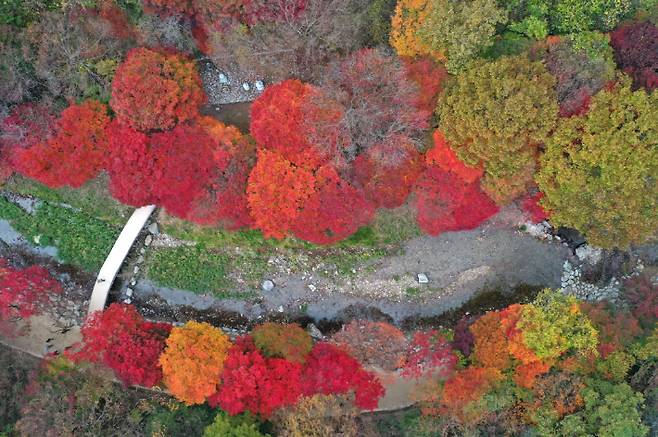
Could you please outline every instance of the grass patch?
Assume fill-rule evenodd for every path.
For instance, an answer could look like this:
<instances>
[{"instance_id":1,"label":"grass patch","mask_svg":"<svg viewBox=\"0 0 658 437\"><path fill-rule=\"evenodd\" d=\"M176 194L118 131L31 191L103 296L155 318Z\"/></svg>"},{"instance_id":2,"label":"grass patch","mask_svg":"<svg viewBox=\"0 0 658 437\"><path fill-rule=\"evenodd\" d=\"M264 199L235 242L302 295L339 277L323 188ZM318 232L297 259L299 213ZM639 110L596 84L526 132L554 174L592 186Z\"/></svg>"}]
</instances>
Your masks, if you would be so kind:
<instances>
[{"instance_id":1,"label":"grass patch","mask_svg":"<svg viewBox=\"0 0 658 437\"><path fill-rule=\"evenodd\" d=\"M422 293L422 289L419 287L407 287L405 291L405 294L412 297L417 297L421 295Z\"/></svg>"},{"instance_id":2,"label":"grass patch","mask_svg":"<svg viewBox=\"0 0 658 437\"><path fill-rule=\"evenodd\" d=\"M162 286L191 291L197 293L209 293L221 298L232 297L237 294L230 292L234 283L226 276L230 266L229 257L206 248L200 245L195 246L181 246L173 248L163 248L155 250L150 256L147 272L148 277L158 284Z\"/></svg>"},{"instance_id":3,"label":"grass patch","mask_svg":"<svg viewBox=\"0 0 658 437\"><path fill-rule=\"evenodd\" d=\"M58 258L63 262L73 264L89 271L95 271L99 269L107 256L120 232L119 228L74 209L52 205L46 202L39 203L34 214L30 214L0 195L0 218L6 219L19 232L29 240L40 246L55 246L58 250Z\"/></svg>"},{"instance_id":4,"label":"grass patch","mask_svg":"<svg viewBox=\"0 0 658 437\"><path fill-rule=\"evenodd\" d=\"M124 205L112 198L107 188L107 176L100 176L88 182L78 189L66 188L53 189L28 178L16 174L3 185L4 190L25 196L36 198L54 204L67 204L85 213L90 216L117 226L123 226L135 208Z\"/></svg>"}]
</instances>

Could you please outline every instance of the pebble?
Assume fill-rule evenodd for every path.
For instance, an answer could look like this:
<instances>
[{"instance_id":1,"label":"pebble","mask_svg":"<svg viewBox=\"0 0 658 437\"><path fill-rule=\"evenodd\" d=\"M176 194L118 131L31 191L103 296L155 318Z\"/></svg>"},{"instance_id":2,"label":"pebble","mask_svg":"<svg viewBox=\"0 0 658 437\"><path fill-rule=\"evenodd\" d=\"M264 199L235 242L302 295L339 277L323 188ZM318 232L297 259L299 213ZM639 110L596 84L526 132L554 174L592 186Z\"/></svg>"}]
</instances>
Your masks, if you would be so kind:
<instances>
[{"instance_id":1,"label":"pebble","mask_svg":"<svg viewBox=\"0 0 658 437\"><path fill-rule=\"evenodd\" d=\"M429 283L429 279L425 273L418 273L417 278L419 284L425 284Z\"/></svg>"},{"instance_id":2,"label":"pebble","mask_svg":"<svg viewBox=\"0 0 658 437\"><path fill-rule=\"evenodd\" d=\"M251 88L249 84L245 82L245 83L242 84L242 88L246 91L249 91Z\"/></svg>"},{"instance_id":3,"label":"pebble","mask_svg":"<svg viewBox=\"0 0 658 437\"><path fill-rule=\"evenodd\" d=\"M312 284L308 284L308 287L311 291L315 292L317 288L316 287L316 286Z\"/></svg>"},{"instance_id":4,"label":"pebble","mask_svg":"<svg viewBox=\"0 0 658 437\"><path fill-rule=\"evenodd\" d=\"M220 85L221 84L228 84L230 83L228 78L224 73L220 73L218 76Z\"/></svg>"},{"instance_id":5,"label":"pebble","mask_svg":"<svg viewBox=\"0 0 658 437\"><path fill-rule=\"evenodd\" d=\"M128 297L132 297L133 293L133 289L129 288L127 288L126 291L126 296Z\"/></svg>"},{"instance_id":6,"label":"pebble","mask_svg":"<svg viewBox=\"0 0 658 437\"><path fill-rule=\"evenodd\" d=\"M263 91L264 89L264 85L263 81L259 80L254 83L255 87L258 91Z\"/></svg>"},{"instance_id":7,"label":"pebble","mask_svg":"<svg viewBox=\"0 0 658 437\"><path fill-rule=\"evenodd\" d=\"M138 264L140 264L144 262L144 257L140 255L137 259L136 262Z\"/></svg>"},{"instance_id":8,"label":"pebble","mask_svg":"<svg viewBox=\"0 0 658 437\"><path fill-rule=\"evenodd\" d=\"M142 255L146 253L146 252L145 248L140 248L139 253L142 254Z\"/></svg>"},{"instance_id":9,"label":"pebble","mask_svg":"<svg viewBox=\"0 0 658 437\"><path fill-rule=\"evenodd\" d=\"M153 238L151 235L147 235L144 242L145 246L149 246L152 242Z\"/></svg>"},{"instance_id":10,"label":"pebble","mask_svg":"<svg viewBox=\"0 0 658 437\"><path fill-rule=\"evenodd\" d=\"M139 266L135 266L133 272L134 270L134 273L135 275L139 273L140 269Z\"/></svg>"},{"instance_id":11,"label":"pebble","mask_svg":"<svg viewBox=\"0 0 658 437\"><path fill-rule=\"evenodd\" d=\"M123 302L126 304L131 304L131 299L129 298L125 298Z\"/></svg>"},{"instance_id":12,"label":"pebble","mask_svg":"<svg viewBox=\"0 0 658 437\"><path fill-rule=\"evenodd\" d=\"M285 312L284 311L284 309L282 305L281 304L278 308L278 312L281 313Z\"/></svg>"},{"instance_id":13,"label":"pebble","mask_svg":"<svg viewBox=\"0 0 658 437\"><path fill-rule=\"evenodd\" d=\"M268 292L272 290L275 286L274 282L268 279L266 280L264 280L261 285L262 290Z\"/></svg>"}]
</instances>

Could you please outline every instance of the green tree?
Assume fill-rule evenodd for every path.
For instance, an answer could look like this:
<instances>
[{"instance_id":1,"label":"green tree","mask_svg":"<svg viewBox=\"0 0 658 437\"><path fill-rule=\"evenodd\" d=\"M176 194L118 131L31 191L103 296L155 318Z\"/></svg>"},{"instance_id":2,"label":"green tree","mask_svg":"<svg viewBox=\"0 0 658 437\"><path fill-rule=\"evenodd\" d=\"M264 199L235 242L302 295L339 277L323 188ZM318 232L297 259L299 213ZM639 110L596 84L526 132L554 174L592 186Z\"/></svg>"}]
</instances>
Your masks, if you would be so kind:
<instances>
[{"instance_id":1,"label":"green tree","mask_svg":"<svg viewBox=\"0 0 658 437\"><path fill-rule=\"evenodd\" d=\"M469 70L458 76L441 97L437 110L440 128L460 159L470 166L483 166L485 171L481 186L497 203L504 204L525 192L532 180L535 168L538 147L544 142L556 124L558 109L554 88L555 80L542 64L521 57L503 57L493 62L477 62Z\"/></svg>"},{"instance_id":2,"label":"green tree","mask_svg":"<svg viewBox=\"0 0 658 437\"><path fill-rule=\"evenodd\" d=\"M458 73L468 66L481 52L492 45L497 25L506 22L506 12L499 8L495 0L467 0L463 1L443 0L430 0L428 4L430 11L418 30L417 34L423 44L427 45L433 52L441 52L447 58L446 67L449 72Z\"/></svg>"},{"instance_id":3,"label":"green tree","mask_svg":"<svg viewBox=\"0 0 658 437\"><path fill-rule=\"evenodd\" d=\"M235 416L230 416L224 412L219 412L215 418L215 421L206 428L202 437L268 437L268 435L260 432L258 422L251 416L247 414L243 414Z\"/></svg>"},{"instance_id":4,"label":"green tree","mask_svg":"<svg viewBox=\"0 0 658 437\"><path fill-rule=\"evenodd\" d=\"M524 306L521 318L518 323L518 327L523 333L524 343L535 352L539 358L556 358L569 350L594 352L598 343L597 332L589 319L581 312L576 297L568 296L556 291L545 288L537 297L533 303Z\"/></svg>"},{"instance_id":5,"label":"green tree","mask_svg":"<svg viewBox=\"0 0 658 437\"><path fill-rule=\"evenodd\" d=\"M632 244L639 244L649 239L658 228L658 135L658 93L648 94L643 91L631 92L629 80L625 79L612 89L602 91L592 98L589 111L584 116L562 119L554 135L548 140L536 180L544 196L542 206L551 213L551 221L556 225L576 228L585 235L592 244L606 248L625 248Z\"/></svg>"}]
</instances>

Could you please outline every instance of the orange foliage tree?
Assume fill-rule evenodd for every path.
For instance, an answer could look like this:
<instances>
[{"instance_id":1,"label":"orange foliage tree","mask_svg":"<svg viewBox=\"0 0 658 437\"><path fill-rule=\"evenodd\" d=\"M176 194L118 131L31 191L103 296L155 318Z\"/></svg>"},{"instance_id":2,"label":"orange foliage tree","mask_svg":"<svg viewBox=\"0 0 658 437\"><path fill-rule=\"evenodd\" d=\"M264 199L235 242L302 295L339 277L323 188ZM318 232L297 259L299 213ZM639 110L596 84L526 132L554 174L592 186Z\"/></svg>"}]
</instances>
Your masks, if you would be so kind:
<instances>
[{"instance_id":1,"label":"orange foliage tree","mask_svg":"<svg viewBox=\"0 0 658 437\"><path fill-rule=\"evenodd\" d=\"M145 131L160 129L171 129L177 123L191 119L198 115L198 108L206 99L194 62L181 54L161 52L145 48L137 48L130 51L125 60L117 70L112 83L112 95L110 104L119 119L138 130Z\"/></svg>"},{"instance_id":2,"label":"orange foliage tree","mask_svg":"<svg viewBox=\"0 0 658 437\"><path fill-rule=\"evenodd\" d=\"M187 405L200 404L204 402L207 397L215 393L228 351L231 345L229 338L221 331L206 323L191 321L182 326L173 328L170 335L166 341L166 349L160 357L164 381L170 392L178 399Z\"/></svg>"},{"instance_id":3,"label":"orange foliage tree","mask_svg":"<svg viewBox=\"0 0 658 437\"><path fill-rule=\"evenodd\" d=\"M18 147L14 149L11 160L15 169L21 173L53 188L61 187L65 185L77 188L98 174L106 164L108 149L108 141L104 131L109 121L106 105L94 100L88 100L78 105L71 105L62 112L57 122L54 134L49 138L44 138L28 147Z\"/></svg>"},{"instance_id":4,"label":"orange foliage tree","mask_svg":"<svg viewBox=\"0 0 658 437\"><path fill-rule=\"evenodd\" d=\"M454 377L446 381L443 388L440 411L444 414L446 414L462 423L468 424L477 422L489 411L483 406L478 407L477 402L500 381L504 378L498 369L471 366L457 372Z\"/></svg>"},{"instance_id":5,"label":"orange foliage tree","mask_svg":"<svg viewBox=\"0 0 658 437\"><path fill-rule=\"evenodd\" d=\"M258 159L249 177L247 192L248 206L255 224L261 230L266 237L281 238L287 235L299 211L303 207L304 203L313 193L315 181L315 177L311 171L295 165L286 159L278 152L260 148L258 152Z\"/></svg>"}]
</instances>

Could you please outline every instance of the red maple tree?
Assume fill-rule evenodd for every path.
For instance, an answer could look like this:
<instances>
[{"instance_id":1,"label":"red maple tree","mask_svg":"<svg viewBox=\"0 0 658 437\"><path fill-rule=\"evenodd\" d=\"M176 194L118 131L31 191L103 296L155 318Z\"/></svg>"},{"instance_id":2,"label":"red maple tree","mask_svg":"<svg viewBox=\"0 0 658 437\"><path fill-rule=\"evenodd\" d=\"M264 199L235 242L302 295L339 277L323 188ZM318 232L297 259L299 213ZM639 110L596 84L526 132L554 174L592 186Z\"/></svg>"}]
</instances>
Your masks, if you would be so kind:
<instances>
[{"instance_id":1,"label":"red maple tree","mask_svg":"<svg viewBox=\"0 0 658 437\"><path fill-rule=\"evenodd\" d=\"M371 373L364 370L357 360L344 351L331 344L321 342L316 344L307 359L302 374L302 390L304 395L310 396L316 394L344 394L352 391L356 394L355 402L360 408L372 410L377 407L379 399L384 393L384 388L376 377Z\"/></svg>"},{"instance_id":2,"label":"red maple tree","mask_svg":"<svg viewBox=\"0 0 658 437\"><path fill-rule=\"evenodd\" d=\"M419 85L421 91L416 100L416 107L420 110L433 113L436 108L439 95L443 89L443 86L448 77L448 73L444 66L437 63L431 58L426 56L415 58L403 58L406 76Z\"/></svg>"},{"instance_id":3,"label":"red maple tree","mask_svg":"<svg viewBox=\"0 0 658 437\"><path fill-rule=\"evenodd\" d=\"M62 293L61 284L51 276L47 269L40 266L31 266L24 269L18 269L10 266L6 259L0 257L0 331L7 335L15 335L19 333L14 322L26 319L41 312L45 305L49 304L49 295Z\"/></svg>"},{"instance_id":4,"label":"red maple tree","mask_svg":"<svg viewBox=\"0 0 658 437\"><path fill-rule=\"evenodd\" d=\"M644 87L648 92L658 88L658 27L649 21L628 24L620 27L611 33L611 44L615 53L615 59L619 68L631 76L635 87Z\"/></svg>"},{"instance_id":5,"label":"red maple tree","mask_svg":"<svg viewBox=\"0 0 658 437\"><path fill-rule=\"evenodd\" d=\"M244 336L238 338L228 352L217 393L210 396L207 401L211 407L219 406L231 415L235 415L247 411L266 419L278 408L294 404L302 394L300 385L301 365L281 358L266 358L259 352L250 336Z\"/></svg>"},{"instance_id":6,"label":"red maple tree","mask_svg":"<svg viewBox=\"0 0 658 437\"><path fill-rule=\"evenodd\" d=\"M470 183L477 181L484 173L483 169L479 167L471 167L464 164L457 156L445 138L442 132L438 129L433 132L433 147L425 153L425 158L426 164L430 166L435 165L445 171L453 173L465 182Z\"/></svg>"},{"instance_id":7,"label":"red maple tree","mask_svg":"<svg viewBox=\"0 0 658 437\"><path fill-rule=\"evenodd\" d=\"M291 229L296 237L317 244L330 244L346 238L371 220L374 214L374 210L362 193L340 177L332 166L326 165L317 170L314 176L315 180L314 190L308 198L303 201L291 224Z\"/></svg>"},{"instance_id":8,"label":"red maple tree","mask_svg":"<svg viewBox=\"0 0 658 437\"><path fill-rule=\"evenodd\" d=\"M72 105L63 111L57 121L54 134L47 138L26 146L13 148L12 161L15 169L21 173L53 188L64 186L78 187L94 177L102 170L106 163L108 148L108 142L105 129L109 121L106 105L94 100L88 100L79 105Z\"/></svg>"},{"instance_id":9,"label":"red maple tree","mask_svg":"<svg viewBox=\"0 0 658 437\"><path fill-rule=\"evenodd\" d=\"M87 320L81 330L83 338L82 346L79 351L69 354L72 359L79 361L83 360L103 364L112 369L120 380L126 385L141 385L147 387L151 387L158 384L162 379L162 371L158 360L165 346L165 340L171 329L171 325L164 323L153 323L145 321L133 306L114 303L105 310L94 313Z\"/></svg>"},{"instance_id":10,"label":"red maple tree","mask_svg":"<svg viewBox=\"0 0 658 437\"><path fill-rule=\"evenodd\" d=\"M473 229L498 211L496 204L481 190L478 183L467 183L454 174L443 170L437 166L429 166L418 181L414 189L416 196L417 221L422 230L431 235L438 235L442 232Z\"/></svg>"},{"instance_id":11,"label":"red maple tree","mask_svg":"<svg viewBox=\"0 0 658 437\"><path fill-rule=\"evenodd\" d=\"M457 356L453 353L451 344L447 340L444 335L435 330L419 331L415 332L407 352L407 362L403 370L403 376L416 378L425 377L430 375L434 377L443 379L451 376L457 364Z\"/></svg>"},{"instance_id":12,"label":"red maple tree","mask_svg":"<svg viewBox=\"0 0 658 437\"><path fill-rule=\"evenodd\" d=\"M178 123L194 118L198 115L198 108L206 99L194 62L181 54L161 52L145 48L135 48L128 53L124 62L118 67L112 83L112 94L110 105L120 120L137 130L145 131L171 129Z\"/></svg>"}]
</instances>

